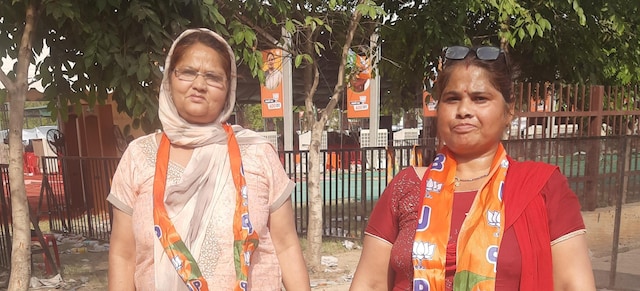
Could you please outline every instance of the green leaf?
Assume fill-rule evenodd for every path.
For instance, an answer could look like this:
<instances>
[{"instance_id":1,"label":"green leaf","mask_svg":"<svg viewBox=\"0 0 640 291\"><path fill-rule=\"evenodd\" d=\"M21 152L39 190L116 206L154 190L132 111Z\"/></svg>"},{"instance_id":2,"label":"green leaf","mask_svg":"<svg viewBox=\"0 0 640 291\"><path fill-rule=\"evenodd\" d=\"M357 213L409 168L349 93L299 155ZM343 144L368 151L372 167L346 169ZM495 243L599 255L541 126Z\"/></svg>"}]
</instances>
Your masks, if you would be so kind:
<instances>
[{"instance_id":1,"label":"green leaf","mask_svg":"<svg viewBox=\"0 0 640 291\"><path fill-rule=\"evenodd\" d=\"M336 0L330 0L329 3L329 7L332 11L333 10L336 8Z\"/></svg>"},{"instance_id":2,"label":"green leaf","mask_svg":"<svg viewBox=\"0 0 640 291\"><path fill-rule=\"evenodd\" d=\"M311 56L307 54L304 54L303 56L306 61L310 64L314 63L313 62L313 60Z\"/></svg>"},{"instance_id":3,"label":"green leaf","mask_svg":"<svg viewBox=\"0 0 640 291\"><path fill-rule=\"evenodd\" d=\"M533 38L534 34L535 36L536 30L536 25L532 24L528 24L530 25L527 25L527 29L529 34L529 36Z\"/></svg>"},{"instance_id":4,"label":"green leaf","mask_svg":"<svg viewBox=\"0 0 640 291\"><path fill-rule=\"evenodd\" d=\"M253 46L256 39L256 35L255 34L252 30L248 29L244 31L244 38L248 46Z\"/></svg>"},{"instance_id":5,"label":"green leaf","mask_svg":"<svg viewBox=\"0 0 640 291\"><path fill-rule=\"evenodd\" d=\"M217 9L213 9L212 12L217 22L218 22L222 24L226 24L226 19L221 15Z\"/></svg>"},{"instance_id":6,"label":"green leaf","mask_svg":"<svg viewBox=\"0 0 640 291\"><path fill-rule=\"evenodd\" d=\"M285 27L286 31L290 32L294 32L295 30L295 26L293 22L289 19L288 18L285 22Z\"/></svg>"},{"instance_id":7,"label":"green leaf","mask_svg":"<svg viewBox=\"0 0 640 291\"><path fill-rule=\"evenodd\" d=\"M314 44L314 48L317 55L321 55L322 51L325 50L325 46L321 43L319 42L315 42Z\"/></svg>"},{"instance_id":8,"label":"green leaf","mask_svg":"<svg viewBox=\"0 0 640 291\"><path fill-rule=\"evenodd\" d=\"M241 31L237 31L233 36L234 41L236 44L240 44L244 39L244 33Z\"/></svg>"},{"instance_id":9,"label":"green leaf","mask_svg":"<svg viewBox=\"0 0 640 291\"><path fill-rule=\"evenodd\" d=\"M301 64L303 59L303 55L299 54L300 55L296 55L294 64L296 68L300 66Z\"/></svg>"},{"instance_id":10,"label":"green leaf","mask_svg":"<svg viewBox=\"0 0 640 291\"><path fill-rule=\"evenodd\" d=\"M517 31L518 36L521 40L525 38L526 34L525 36L525 32L524 29L520 28L518 28Z\"/></svg>"}]
</instances>

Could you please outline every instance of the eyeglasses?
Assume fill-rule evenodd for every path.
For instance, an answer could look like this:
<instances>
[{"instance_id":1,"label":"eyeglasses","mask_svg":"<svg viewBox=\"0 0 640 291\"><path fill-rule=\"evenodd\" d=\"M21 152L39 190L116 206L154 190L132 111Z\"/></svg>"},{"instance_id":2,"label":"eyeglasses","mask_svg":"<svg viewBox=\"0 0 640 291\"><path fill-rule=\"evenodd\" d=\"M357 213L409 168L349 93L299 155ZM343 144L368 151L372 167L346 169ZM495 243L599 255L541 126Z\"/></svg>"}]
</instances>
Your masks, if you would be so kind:
<instances>
[{"instance_id":1,"label":"eyeglasses","mask_svg":"<svg viewBox=\"0 0 640 291\"><path fill-rule=\"evenodd\" d=\"M195 70L190 69L186 69L182 70L174 69L174 73L177 78L182 81L186 81L190 82L194 81L197 77L201 75L204 79L207 85L216 87L225 86L226 77L219 74L209 72L205 73L201 73Z\"/></svg>"},{"instance_id":2,"label":"eyeglasses","mask_svg":"<svg viewBox=\"0 0 640 291\"><path fill-rule=\"evenodd\" d=\"M462 60L468 55L470 51L474 51L478 59L483 60L497 60L500 54L505 52L503 50L497 47L487 46L483 46L475 48L471 48L463 46L453 46L451 47L445 47L444 50L446 59L455 60Z\"/></svg>"}]
</instances>

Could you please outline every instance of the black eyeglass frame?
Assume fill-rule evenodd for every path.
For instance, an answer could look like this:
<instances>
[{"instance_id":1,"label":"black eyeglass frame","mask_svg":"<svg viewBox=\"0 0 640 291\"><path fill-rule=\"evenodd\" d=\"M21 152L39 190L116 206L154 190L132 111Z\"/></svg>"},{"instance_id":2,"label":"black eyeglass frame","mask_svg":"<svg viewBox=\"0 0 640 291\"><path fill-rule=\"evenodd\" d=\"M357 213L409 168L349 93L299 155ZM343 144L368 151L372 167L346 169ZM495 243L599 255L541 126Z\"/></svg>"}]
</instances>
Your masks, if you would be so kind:
<instances>
[{"instance_id":1,"label":"black eyeglass frame","mask_svg":"<svg viewBox=\"0 0 640 291\"><path fill-rule=\"evenodd\" d=\"M454 60L461 60L467 57L469 53L473 51L478 59L483 60L497 60L502 52L503 53L505 52L500 48L492 46L484 46L476 47L472 48L464 46L452 46L450 47L445 47L443 50L445 59Z\"/></svg>"}]
</instances>

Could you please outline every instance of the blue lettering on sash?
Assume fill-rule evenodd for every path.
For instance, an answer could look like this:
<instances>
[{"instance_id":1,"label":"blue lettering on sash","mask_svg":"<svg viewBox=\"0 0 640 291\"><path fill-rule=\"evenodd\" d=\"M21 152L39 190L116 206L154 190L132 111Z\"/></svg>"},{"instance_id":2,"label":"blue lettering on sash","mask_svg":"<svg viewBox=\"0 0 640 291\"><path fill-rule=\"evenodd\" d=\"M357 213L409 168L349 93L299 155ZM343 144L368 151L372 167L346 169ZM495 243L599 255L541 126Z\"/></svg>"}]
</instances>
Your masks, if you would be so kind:
<instances>
[{"instance_id":1,"label":"blue lettering on sash","mask_svg":"<svg viewBox=\"0 0 640 291\"><path fill-rule=\"evenodd\" d=\"M487 261L492 264L493 264L494 268L494 272L496 272L497 267L498 251L498 246L492 245L487 248L486 257Z\"/></svg>"},{"instance_id":2,"label":"blue lettering on sash","mask_svg":"<svg viewBox=\"0 0 640 291\"><path fill-rule=\"evenodd\" d=\"M249 234L252 234L253 232L253 228L251 222L250 222L248 213L246 213L242 215L242 227L245 229L247 229Z\"/></svg>"},{"instance_id":3,"label":"blue lettering on sash","mask_svg":"<svg viewBox=\"0 0 640 291\"><path fill-rule=\"evenodd\" d=\"M155 233L158 238L160 238L162 234L162 230L161 230L160 226L156 225L154 227Z\"/></svg>"},{"instance_id":4,"label":"blue lettering on sash","mask_svg":"<svg viewBox=\"0 0 640 291\"><path fill-rule=\"evenodd\" d=\"M192 291L200 291L202 288L202 282L199 280L192 280L194 281L190 281L188 285L187 283L187 287Z\"/></svg>"},{"instance_id":5,"label":"blue lettering on sash","mask_svg":"<svg viewBox=\"0 0 640 291\"><path fill-rule=\"evenodd\" d=\"M498 198L501 203L503 199L504 181L501 181L498 190Z\"/></svg>"},{"instance_id":6,"label":"blue lettering on sash","mask_svg":"<svg viewBox=\"0 0 640 291\"><path fill-rule=\"evenodd\" d=\"M245 281L240 281L240 285L239 283L241 289L244 290L248 290L248 283Z\"/></svg>"},{"instance_id":7,"label":"blue lettering on sash","mask_svg":"<svg viewBox=\"0 0 640 291\"><path fill-rule=\"evenodd\" d=\"M427 229L429 227L430 221L431 207L423 205L421 211L420 217L418 221L417 231L423 231Z\"/></svg>"},{"instance_id":8,"label":"blue lettering on sash","mask_svg":"<svg viewBox=\"0 0 640 291\"><path fill-rule=\"evenodd\" d=\"M430 290L430 286L428 281L424 279L414 279L413 284L413 291L428 291Z\"/></svg>"},{"instance_id":9,"label":"blue lettering on sash","mask_svg":"<svg viewBox=\"0 0 640 291\"><path fill-rule=\"evenodd\" d=\"M444 168L444 163L446 159L446 156L443 154L438 154L434 159L434 160L431 166L431 170L440 171L442 171Z\"/></svg>"}]
</instances>

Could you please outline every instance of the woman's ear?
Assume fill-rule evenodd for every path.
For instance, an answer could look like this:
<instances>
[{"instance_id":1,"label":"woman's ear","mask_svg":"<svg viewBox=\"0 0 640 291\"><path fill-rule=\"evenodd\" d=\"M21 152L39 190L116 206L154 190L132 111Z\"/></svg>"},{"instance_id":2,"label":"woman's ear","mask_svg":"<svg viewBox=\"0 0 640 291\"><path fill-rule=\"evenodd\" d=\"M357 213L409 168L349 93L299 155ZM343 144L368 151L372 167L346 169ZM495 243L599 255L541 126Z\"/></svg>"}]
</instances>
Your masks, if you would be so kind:
<instances>
[{"instance_id":1,"label":"woman's ear","mask_svg":"<svg viewBox=\"0 0 640 291\"><path fill-rule=\"evenodd\" d=\"M507 104L507 113L506 111L507 117L507 122L506 126L508 127L510 124L515 118L515 103L509 103L511 104Z\"/></svg>"}]
</instances>

